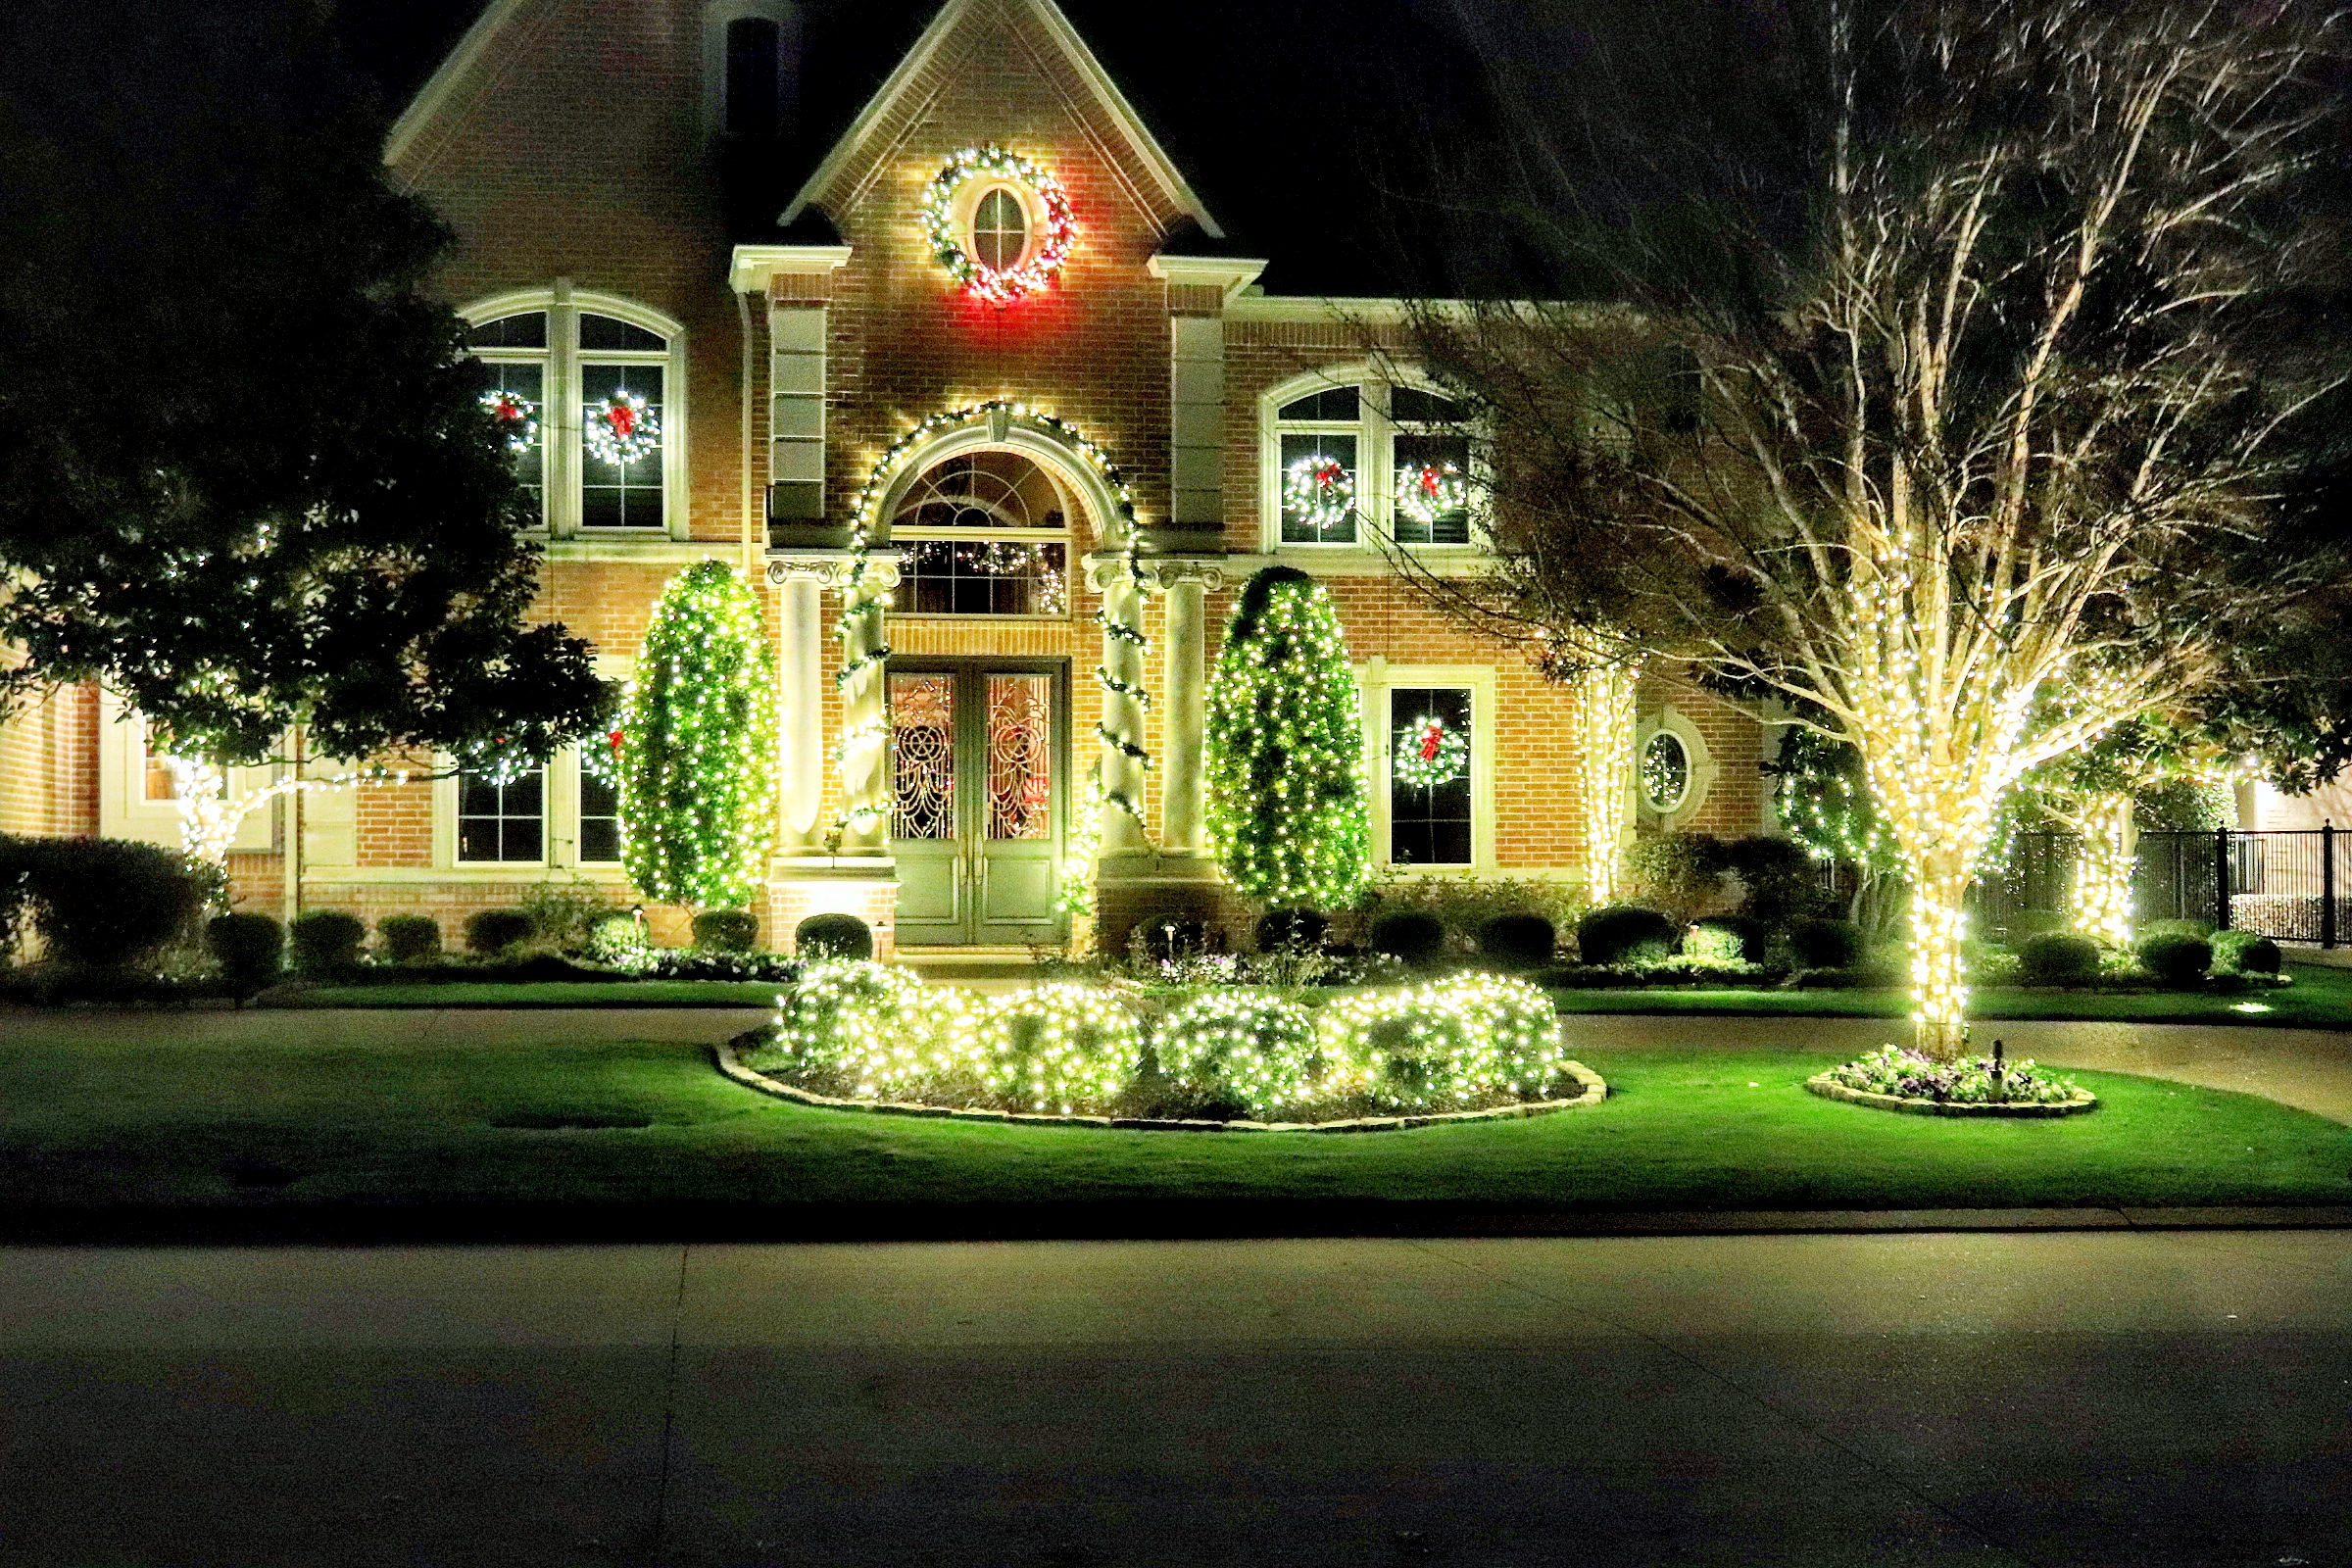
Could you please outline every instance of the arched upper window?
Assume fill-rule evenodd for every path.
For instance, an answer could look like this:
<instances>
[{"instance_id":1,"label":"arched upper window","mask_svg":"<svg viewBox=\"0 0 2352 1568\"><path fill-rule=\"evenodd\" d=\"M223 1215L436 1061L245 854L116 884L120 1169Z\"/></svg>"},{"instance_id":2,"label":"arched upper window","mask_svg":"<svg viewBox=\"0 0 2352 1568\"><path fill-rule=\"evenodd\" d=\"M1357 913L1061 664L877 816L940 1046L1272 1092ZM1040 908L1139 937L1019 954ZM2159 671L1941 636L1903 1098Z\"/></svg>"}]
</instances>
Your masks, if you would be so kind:
<instances>
[{"instance_id":1,"label":"arched upper window","mask_svg":"<svg viewBox=\"0 0 2352 1568\"><path fill-rule=\"evenodd\" d=\"M506 430L518 476L538 504L541 523L559 538L583 530L640 535L674 531L683 526L683 508L670 505L683 488L683 339L676 324L627 301L557 290L491 300L469 311L468 343L487 370L485 403Z\"/></svg>"},{"instance_id":2,"label":"arched upper window","mask_svg":"<svg viewBox=\"0 0 2352 1568\"><path fill-rule=\"evenodd\" d=\"M1060 482L1046 466L1017 452L988 450L950 457L924 472L908 490L892 517L891 537L906 550L895 609L906 614L1063 615L1068 613L1069 500Z\"/></svg>"},{"instance_id":3,"label":"arched upper window","mask_svg":"<svg viewBox=\"0 0 2352 1568\"><path fill-rule=\"evenodd\" d=\"M1264 476L1270 543L1282 545L1360 545L1369 529L1403 544L1465 545L1472 543L1471 447L1461 405L1428 388L1342 372L1278 389L1267 398Z\"/></svg>"}]
</instances>

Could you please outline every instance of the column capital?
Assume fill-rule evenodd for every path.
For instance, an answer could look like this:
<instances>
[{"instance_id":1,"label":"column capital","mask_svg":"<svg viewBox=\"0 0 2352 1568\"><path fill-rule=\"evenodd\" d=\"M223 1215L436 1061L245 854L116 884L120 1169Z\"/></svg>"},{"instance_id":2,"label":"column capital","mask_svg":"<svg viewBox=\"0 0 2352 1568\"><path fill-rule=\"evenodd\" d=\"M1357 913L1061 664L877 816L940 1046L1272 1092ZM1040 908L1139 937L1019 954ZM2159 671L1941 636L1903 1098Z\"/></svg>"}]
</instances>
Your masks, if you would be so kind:
<instances>
[{"instance_id":1,"label":"column capital","mask_svg":"<svg viewBox=\"0 0 2352 1568\"><path fill-rule=\"evenodd\" d=\"M1222 557L1141 556L1135 559L1133 576L1129 575L1127 555L1120 553L1098 553L1084 557L1081 563L1088 584L1099 591L1129 580L1145 592L1163 592L1181 583L1199 583L1212 591L1221 588L1227 579Z\"/></svg>"},{"instance_id":2,"label":"column capital","mask_svg":"<svg viewBox=\"0 0 2352 1568\"><path fill-rule=\"evenodd\" d=\"M770 551L766 558L766 578L772 585L795 581L812 581L825 588L838 589L846 585L858 559L855 550L819 550ZM899 580L902 552L891 548L867 552L868 573L882 588L895 587Z\"/></svg>"}]
</instances>

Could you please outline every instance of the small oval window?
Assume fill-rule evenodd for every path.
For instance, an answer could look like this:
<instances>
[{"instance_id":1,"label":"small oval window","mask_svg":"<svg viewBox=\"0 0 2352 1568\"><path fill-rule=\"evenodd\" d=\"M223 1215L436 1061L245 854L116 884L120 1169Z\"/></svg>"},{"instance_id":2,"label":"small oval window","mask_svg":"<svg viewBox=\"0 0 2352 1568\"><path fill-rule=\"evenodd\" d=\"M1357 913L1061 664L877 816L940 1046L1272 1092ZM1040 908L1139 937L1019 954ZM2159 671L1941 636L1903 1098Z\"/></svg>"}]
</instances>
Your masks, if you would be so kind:
<instances>
[{"instance_id":1,"label":"small oval window","mask_svg":"<svg viewBox=\"0 0 2352 1568\"><path fill-rule=\"evenodd\" d=\"M1690 794L1691 770L1688 749L1680 737L1669 731L1661 731L1651 737L1642 752L1640 766L1642 796L1649 808L1661 814L1671 813L1683 806Z\"/></svg>"},{"instance_id":2,"label":"small oval window","mask_svg":"<svg viewBox=\"0 0 2352 1568\"><path fill-rule=\"evenodd\" d=\"M1020 263L1027 246L1028 219L1019 199L1009 190L1000 188L986 192L975 210L973 223L973 257L982 267L994 271L1009 270Z\"/></svg>"}]
</instances>

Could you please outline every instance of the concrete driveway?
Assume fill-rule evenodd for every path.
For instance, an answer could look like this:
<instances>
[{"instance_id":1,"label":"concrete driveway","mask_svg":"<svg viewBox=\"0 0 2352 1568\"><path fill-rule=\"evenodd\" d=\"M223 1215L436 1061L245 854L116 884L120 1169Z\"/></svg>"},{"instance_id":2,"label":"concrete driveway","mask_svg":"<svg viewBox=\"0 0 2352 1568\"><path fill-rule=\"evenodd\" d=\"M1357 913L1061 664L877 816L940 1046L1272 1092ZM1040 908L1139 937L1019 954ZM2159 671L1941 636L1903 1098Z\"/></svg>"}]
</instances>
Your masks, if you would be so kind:
<instances>
[{"instance_id":1,"label":"concrete driveway","mask_svg":"<svg viewBox=\"0 0 2352 1568\"><path fill-rule=\"evenodd\" d=\"M2352 1559L2352 1232L574 1249L0 1250L0 1560L15 1568L137 1564L857 1565L1396 1564L2339 1564Z\"/></svg>"}]
</instances>

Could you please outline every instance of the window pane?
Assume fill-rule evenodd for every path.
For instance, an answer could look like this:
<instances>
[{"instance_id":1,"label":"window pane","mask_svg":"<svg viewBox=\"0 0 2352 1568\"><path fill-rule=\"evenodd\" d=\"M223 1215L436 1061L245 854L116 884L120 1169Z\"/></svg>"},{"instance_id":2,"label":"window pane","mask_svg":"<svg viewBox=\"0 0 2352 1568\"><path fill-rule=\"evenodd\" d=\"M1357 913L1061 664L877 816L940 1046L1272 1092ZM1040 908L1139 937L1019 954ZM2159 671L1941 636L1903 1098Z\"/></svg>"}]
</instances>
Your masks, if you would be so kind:
<instances>
[{"instance_id":1,"label":"window pane","mask_svg":"<svg viewBox=\"0 0 2352 1568\"><path fill-rule=\"evenodd\" d=\"M1281 486L1282 540L1295 543L1347 543L1355 540L1355 513L1357 438L1353 434L1293 433L1280 437L1278 481Z\"/></svg>"},{"instance_id":2,"label":"window pane","mask_svg":"<svg viewBox=\"0 0 2352 1568\"><path fill-rule=\"evenodd\" d=\"M754 137L775 133L779 96L779 35L776 24L763 18L737 19L727 25L724 130Z\"/></svg>"},{"instance_id":3,"label":"window pane","mask_svg":"<svg viewBox=\"0 0 2352 1568\"><path fill-rule=\"evenodd\" d=\"M664 368L658 366L584 363L581 367L583 405L582 461L582 521L587 526L659 528L664 524L662 469ZM632 409L625 419L613 411L617 400ZM620 450L603 446L604 440L612 440ZM643 410L635 410L636 398L644 401Z\"/></svg>"},{"instance_id":4,"label":"window pane","mask_svg":"<svg viewBox=\"0 0 2352 1568\"><path fill-rule=\"evenodd\" d=\"M1470 512L1468 504L1468 440L1458 436L1399 435L1396 436L1395 538L1403 543L1467 544L1470 540Z\"/></svg>"},{"instance_id":5,"label":"window pane","mask_svg":"<svg viewBox=\"0 0 2352 1568\"><path fill-rule=\"evenodd\" d=\"M666 340L661 336L621 320L600 315L584 314L579 318L579 342L581 348L591 350L661 352L667 348Z\"/></svg>"},{"instance_id":6,"label":"window pane","mask_svg":"<svg viewBox=\"0 0 2352 1568\"><path fill-rule=\"evenodd\" d=\"M1045 674L993 674L987 677L987 835L994 840L1044 840L1053 837L1052 677Z\"/></svg>"},{"instance_id":7,"label":"window pane","mask_svg":"<svg viewBox=\"0 0 2352 1568\"><path fill-rule=\"evenodd\" d=\"M974 257L982 266L994 270L1004 270L1017 265L1026 247L1027 220L1020 203L1010 192L999 189L990 192L979 202L974 220Z\"/></svg>"},{"instance_id":8,"label":"window pane","mask_svg":"<svg viewBox=\"0 0 2352 1568\"><path fill-rule=\"evenodd\" d=\"M547 347L547 316L543 311L510 316L472 327L467 334L467 342L472 347L542 348Z\"/></svg>"},{"instance_id":9,"label":"window pane","mask_svg":"<svg viewBox=\"0 0 2352 1568\"><path fill-rule=\"evenodd\" d=\"M1659 731L1644 747L1641 762L1642 790L1645 803L1654 810L1667 814L1679 808L1689 797L1691 771L1689 753L1682 739L1671 731Z\"/></svg>"},{"instance_id":10,"label":"window pane","mask_svg":"<svg viewBox=\"0 0 2352 1568\"><path fill-rule=\"evenodd\" d=\"M485 367L491 394L503 393L510 396L514 414L509 417L509 447L517 479L531 495L534 512L544 517L543 482L547 412L545 402L546 366L541 362L488 363Z\"/></svg>"},{"instance_id":11,"label":"window pane","mask_svg":"<svg viewBox=\"0 0 2352 1568\"><path fill-rule=\"evenodd\" d=\"M955 677L944 673L893 673L888 676L895 808L892 834L899 839L939 841L956 838Z\"/></svg>"},{"instance_id":12,"label":"window pane","mask_svg":"<svg viewBox=\"0 0 2352 1568\"><path fill-rule=\"evenodd\" d=\"M1419 388L1407 386L1396 386L1391 388L1391 415L1397 421L1451 422L1462 418L1461 406L1451 400Z\"/></svg>"},{"instance_id":13,"label":"window pane","mask_svg":"<svg viewBox=\"0 0 2352 1568\"><path fill-rule=\"evenodd\" d=\"M1360 417L1360 391L1356 386L1324 390L1294 401L1279 408L1278 417L1287 420L1308 420L1324 422L1353 421Z\"/></svg>"},{"instance_id":14,"label":"window pane","mask_svg":"<svg viewBox=\"0 0 2352 1568\"><path fill-rule=\"evenodd\" d=\"M898 612L926 614L1064 615L1069 611L1065 546L1059 543L1033 545L1004 540L961 541L928 539L901 541L906 554L893 607Z\"/></svg>"},{"instance_id":15,"label":"window pane","mask_svg":"<svg viewBox=\"0 0 2352 1568\"><path fill-rule=\"evenodd\" d=\"M539 861L542 858L544 770L534 769L503 784L485 774L464 773L459 777L458 858L462 861Z\"/></svg>"},{"instance_id":16,"label":"window pane","mask_svg":"<svg viewBox=\"0 0 2352 1568\"><path fill-rule=\"evenodd\" d=\"M1391 806L1390 859L1396 864L1466 864L1472 861L1471 808L1471 769L1478 741L1472 730L1471 692L1461 688L1396 688L1390 692L1388 749ZM1440 776L1433 782L1414 783L1399 775L1399 754L1408 754Z\"/></svg>"},{"instance_id":17,"label":"window pane","mask_svg":"<svg viewBox=\"0 0 2352 1568\"><path fill-rule=\"evenodd\" d=\"M620 858L620 844L617 789L611 783L584 768L580 774L580 814L577 858L587 863L617 862ZM603 745L602 741L589 741L586 745Z\"/></svg>"}]
</instances>

